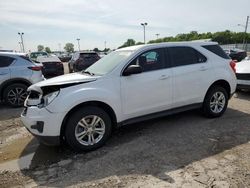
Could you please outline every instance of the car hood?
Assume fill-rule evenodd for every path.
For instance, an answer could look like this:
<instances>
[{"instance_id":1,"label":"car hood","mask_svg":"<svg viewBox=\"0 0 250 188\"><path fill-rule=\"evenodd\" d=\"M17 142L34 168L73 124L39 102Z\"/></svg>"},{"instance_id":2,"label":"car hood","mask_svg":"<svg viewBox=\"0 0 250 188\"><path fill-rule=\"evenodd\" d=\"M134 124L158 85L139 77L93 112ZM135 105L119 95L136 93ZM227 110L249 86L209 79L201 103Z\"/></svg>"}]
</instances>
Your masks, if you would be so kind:
<instances>
[{"instance_id":1,"label":"car hood","mask_svg":"<svg viewBox=\"0 0 250 188\"><path fill-rule=\"evenodd\" d=\"M91 76L86 74L78 73L71 73L73 74L68 74L56 77L39 82L33 85L28 88L28 91L34 90L40 93L42 93L42 88L52 87L59 88L63 88L71 86L85 83L90 82L97 80L100 76Z\"/></svg>"},{"instance_id":2,"label":"car hood","mask_svg":"<svg viewBox=\"0 0 250 188\"><path fill-rule=\"evenodd\" d=\"M245 60L243 61L242 61L236 64L236 73L250 73L250 61L249 60Z\"/></svg>"}]
</instances>

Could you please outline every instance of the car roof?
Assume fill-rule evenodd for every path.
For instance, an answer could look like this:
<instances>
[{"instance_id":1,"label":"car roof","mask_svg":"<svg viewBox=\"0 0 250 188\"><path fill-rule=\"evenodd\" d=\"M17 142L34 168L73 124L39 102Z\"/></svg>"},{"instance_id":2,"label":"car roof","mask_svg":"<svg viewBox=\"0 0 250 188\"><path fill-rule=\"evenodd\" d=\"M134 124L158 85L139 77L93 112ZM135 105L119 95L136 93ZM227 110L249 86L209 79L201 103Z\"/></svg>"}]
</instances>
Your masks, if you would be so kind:
<instances>
[{"instance_id":1,"label":"car roof","mask_svg":"<svg viewBox=\"0 0 250 188\"><path fill-rule=\"evenodd\" d=\"M90 53L94 54L97 54L97 52L91 51L81 51L76 53L85 54L92 54Z\"/></svg>"},{"instance_id":2,"label":"car roof","mask_svg":"<svg viewBox=\"0 0 250 188\"><path fill-rule=\"evenodd\" d=\"M27 53L13 52L0 52L0 55L12 55L16 56L14 55L19 56L27 56L28 54Z\"/></svg>"},{"instance_id":3,"label":"car roof","mask_svg":"<svg viewBox=\"0 0 250 188\"><path fill-rule=\"evenodd\" d=\"M154 44L138 45L127 47L116 50L117 51L135 51L141 49L141 50L151 48L165 47L176 46L201 46L212 45L216 45L219 43L215 42L211 42L197 41L187 41L183 42L167 42Z\"/></svg>"},{"instance_id":4,"label":"car roof","mask_svg":"<svg viewBox=\"0 0 250 188\"><path fill-rule=\"evenodd\" d=\"M52 56L46 57L42 56L38 56L37 59L37 61L42 63L45 62L61 62L61 60L56 56Z\"/></svg>"}]
</instances>

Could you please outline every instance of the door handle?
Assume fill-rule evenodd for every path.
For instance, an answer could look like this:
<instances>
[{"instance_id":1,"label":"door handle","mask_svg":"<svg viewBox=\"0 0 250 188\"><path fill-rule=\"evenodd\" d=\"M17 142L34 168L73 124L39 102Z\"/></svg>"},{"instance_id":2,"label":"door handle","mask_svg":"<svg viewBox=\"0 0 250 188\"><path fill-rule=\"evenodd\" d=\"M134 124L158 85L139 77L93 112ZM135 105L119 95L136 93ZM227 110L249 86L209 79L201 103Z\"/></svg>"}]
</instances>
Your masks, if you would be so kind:
<instances>
[{"instance_id":1,"label":"door handle","mask_svg":"<svg viewBox=\"0 0 250 188\"><path fill-rule=\"evenodd\" d=\"M202 68L201 66L199 70L201 71L205 71L209 68L202 66Z\"/></svg>"},{"instance_id":2,"label":"door handle","mask_svg":"<svg viewBox=\"0 0 250 188\"><path fill-rule=\"evenodd\" d=\"M164 80L169 78L171 76L167 75L161 75L159 79L160 80Z\"/></svg>"}]
</instances>

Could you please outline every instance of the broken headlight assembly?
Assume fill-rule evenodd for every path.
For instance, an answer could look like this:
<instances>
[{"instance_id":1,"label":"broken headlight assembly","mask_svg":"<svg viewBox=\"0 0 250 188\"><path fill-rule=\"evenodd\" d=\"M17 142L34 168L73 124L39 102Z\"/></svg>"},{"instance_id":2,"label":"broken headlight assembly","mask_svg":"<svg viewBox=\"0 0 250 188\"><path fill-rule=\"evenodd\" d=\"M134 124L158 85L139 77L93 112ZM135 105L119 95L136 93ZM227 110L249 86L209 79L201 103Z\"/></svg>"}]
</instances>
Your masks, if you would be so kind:
<instances>
[{"instance_id":1,"label":"broken headlight assembly","mask_svg":"<svg viewBox=\"0 0 250 188\"><path fill-rule=\"evenodd\" d=\"M44 96L43 97L41 100L41 103L38 107L40 108L48 106L58 95L60 91L60 90L56 91L55 91Z\"/></svg>"},{"instance_id":2,"label":"broken headlight assembly","mask_svg":"<svg viewBox=\"0 0 250 188\"><path fill-rule=\"evenodd\" d=\"M42 108L48 106L58 95L60 91L60 88L56 87L46 86L47 87L35 88L33 85L33 90L30 90L29 93L28 97L25 102L25 106L37 106L38 108Z\"/></svg>"}]
</instances>

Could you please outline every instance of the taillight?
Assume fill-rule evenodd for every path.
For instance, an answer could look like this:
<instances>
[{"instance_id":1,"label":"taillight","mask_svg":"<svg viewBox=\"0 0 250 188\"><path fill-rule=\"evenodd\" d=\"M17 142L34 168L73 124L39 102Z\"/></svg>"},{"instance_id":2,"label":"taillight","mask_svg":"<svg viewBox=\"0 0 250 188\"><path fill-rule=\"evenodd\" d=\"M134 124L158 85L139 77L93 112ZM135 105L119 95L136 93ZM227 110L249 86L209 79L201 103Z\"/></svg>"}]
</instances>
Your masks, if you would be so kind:
<instances>
[{"instance_id":1,"label":"taillight","mask_svg":"<svg viewBox=\"0 0 250 188\"><path fill-rule=\"evenodd\" d=\"M234 72L235 74L236 72L236 62L232 60L230 63L230 65L232 69Z\"/></svg>"},{"instance_id":2,"label":"taillight","mask_svg":"<svg viewBox=\"0 0 250 188\"><path fill-rule=\"evenodd\" d=\"M36 66L32 67L27 67L30 69L34 71L41 71L42 69L42 67L40 66Z\"/></svg>"}]
</instances>

